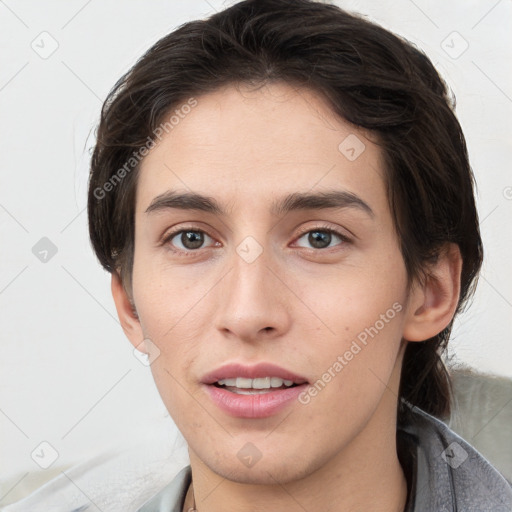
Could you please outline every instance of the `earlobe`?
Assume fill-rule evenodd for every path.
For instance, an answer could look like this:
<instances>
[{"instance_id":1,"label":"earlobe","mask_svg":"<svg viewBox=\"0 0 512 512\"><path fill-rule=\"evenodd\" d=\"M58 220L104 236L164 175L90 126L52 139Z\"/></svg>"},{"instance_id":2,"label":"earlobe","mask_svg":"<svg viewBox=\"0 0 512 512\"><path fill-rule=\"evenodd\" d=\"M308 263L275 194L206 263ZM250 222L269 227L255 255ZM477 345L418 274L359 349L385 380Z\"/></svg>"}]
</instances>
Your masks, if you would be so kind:
<instances>
[{"instance_id":1,"label":"earlobe","mask_svg":"<svg viewBox=\"0 0 512 512\"><path fill-rule=\"evenodd\" d=\"M450 324L457 308L460 292L460 279L462 267L462 259L459 248L456 244L450 243L442 250L435 264L429 267L428 275L423 283L416 283L411 291L406 314L406 321L404 327L403 338L408 341L424 341L437 335Z\"/></svg>"},{"instance_id":2,"label":"earlobe","mask_svg":"<svg viewBox=\"0 0 512 512\"><path fill-rule=\"evenodd\" d=\"M124 332L134 347L138 347L144 338L139 318L132 302L122 283L120 276L117 272L113 272L111 279L111 289L117 312L120 322Z\"/></svg>"}]
</instances>

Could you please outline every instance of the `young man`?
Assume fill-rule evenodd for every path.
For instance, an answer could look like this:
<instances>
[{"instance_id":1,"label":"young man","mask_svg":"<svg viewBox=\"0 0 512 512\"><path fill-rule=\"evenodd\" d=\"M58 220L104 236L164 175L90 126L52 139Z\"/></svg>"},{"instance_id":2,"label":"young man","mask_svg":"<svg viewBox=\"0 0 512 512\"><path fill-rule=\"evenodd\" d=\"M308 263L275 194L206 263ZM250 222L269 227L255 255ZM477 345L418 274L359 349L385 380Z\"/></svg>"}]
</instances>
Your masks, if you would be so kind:
<instances>
[{"instance_id":1,"label":"young man","mask_svg":"<svg viewBox=\"0 0 512 512\"><path fill-rule=\"evenodd\" d=\"M445 86L428 59L408 43L381 28L332 6L305 0L247 0L202 21L188 23L157 42L116 85L104 105L91 167L89 214L91 241L101 263L112 275L112 292L124 332L135 347L148 351L155 383L172 418L187 441L191 464L144 506L140 512L320 511L511 511L512 492L506 480L482 457L441 422L450 412L450 379L441 359L455 316L471 294L481 265L482 251L470 169L463 135L448 100Z\"/></svg>"}]
</instances>

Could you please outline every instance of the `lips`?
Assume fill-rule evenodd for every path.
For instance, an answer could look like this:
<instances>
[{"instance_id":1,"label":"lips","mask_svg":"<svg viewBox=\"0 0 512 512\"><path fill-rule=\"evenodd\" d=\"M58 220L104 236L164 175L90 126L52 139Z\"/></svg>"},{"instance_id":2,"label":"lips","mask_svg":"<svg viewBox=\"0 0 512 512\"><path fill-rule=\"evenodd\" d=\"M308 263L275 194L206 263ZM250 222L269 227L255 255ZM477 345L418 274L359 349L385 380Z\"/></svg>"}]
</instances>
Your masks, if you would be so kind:
<instances>
[{"instance_id":1,"label":"lips","mask_svg":"<svg viewBox=\"0 0 512 512\"><path fill-rule=\"evenodd\" d=\"M201 380L204 392L217 407L227 415L234 417L254 420L274 416L294 404L298 404L298 397L309 385L306 378L291 371L270 363L261 362L255 365L245 365L238 363L232 363L222 366L203 376ZM255 379L268 386L269 380L264 377L271 377L270 381L275 383L275 378L281 379L288 382L280 388L252 389L246 389L249 384L256 385ZM235 378L237 383L243 384L245 389L220 386L218 381L231 384Z\"/></svg>"}]
</instances>

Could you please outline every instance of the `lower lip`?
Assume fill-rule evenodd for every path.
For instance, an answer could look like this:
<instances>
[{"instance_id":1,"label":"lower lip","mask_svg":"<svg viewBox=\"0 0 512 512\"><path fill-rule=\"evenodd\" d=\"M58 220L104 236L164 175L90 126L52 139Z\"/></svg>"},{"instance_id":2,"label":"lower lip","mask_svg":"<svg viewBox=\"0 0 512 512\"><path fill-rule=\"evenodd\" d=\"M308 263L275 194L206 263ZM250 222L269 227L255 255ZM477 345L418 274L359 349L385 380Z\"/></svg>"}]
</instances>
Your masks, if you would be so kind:
<instances>
[{"instance_id":1,"label":"lower lip","mask_svg":"<svg viewBox=\"0 0 512 512\"><path fill-rule=\"evenodd\" d=\"M205 385L206 389L214 403L222 410L226 413L232 416L242 418L263 418L271 416L280 412L293 402L309 385L305 383L294 387L272 391L265 393L251 395L239 394L211 385Z\"/></svg>"}]
</instances>

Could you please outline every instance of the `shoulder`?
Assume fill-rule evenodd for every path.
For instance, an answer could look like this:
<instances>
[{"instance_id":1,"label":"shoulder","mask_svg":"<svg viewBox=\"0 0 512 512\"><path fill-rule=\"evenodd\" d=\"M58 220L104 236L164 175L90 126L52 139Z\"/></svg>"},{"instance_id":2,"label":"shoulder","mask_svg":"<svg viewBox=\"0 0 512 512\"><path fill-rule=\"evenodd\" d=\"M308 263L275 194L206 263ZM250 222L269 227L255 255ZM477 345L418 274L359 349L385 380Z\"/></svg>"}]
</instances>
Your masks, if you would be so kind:
<instances>
[{"instance_id":1,"label":"shoulder","mask_svg":"<svg viewBox=\"0 0 512 512\"><path fill-rule=\"evenodd\" d=\"M140 508L137 512L181 512L186 494L191 481L191 468L190 465L182 469L174 478L170 484L166 486Z\"/></svg>"},{"instance_id":2,"label":"shoulder","mask_svg":"<svg viewBox=\"0 0 512 512\"><path fill-rule=\"evenodd\" d=\"M487 459L440 420L413 406L408 423L399 427L407 433L415 446L415 462L416 479L415 492L416 510L426 510L423 506L433 507L428 509L443 511L459 510L467 512L476 511L508 512L512 510L512 486Z\"/></svg>"}]
</instances>

